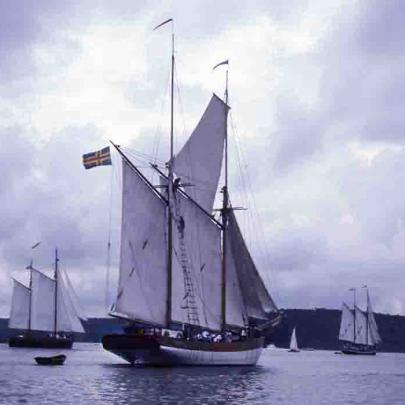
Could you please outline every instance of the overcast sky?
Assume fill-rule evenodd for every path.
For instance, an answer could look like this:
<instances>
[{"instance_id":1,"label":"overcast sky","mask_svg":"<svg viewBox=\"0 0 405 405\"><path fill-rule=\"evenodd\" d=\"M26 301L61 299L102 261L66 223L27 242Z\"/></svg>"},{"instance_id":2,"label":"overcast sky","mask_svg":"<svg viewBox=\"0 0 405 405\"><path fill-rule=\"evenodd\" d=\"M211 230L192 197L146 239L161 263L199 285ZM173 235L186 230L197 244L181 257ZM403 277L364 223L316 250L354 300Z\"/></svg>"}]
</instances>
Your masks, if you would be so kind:
<instances>
[{"instance_id":1,"label":"overcast sky","mask_svg":"<svg viewBox=\"0 0 405 405\"><path fill-rule=\"evenodd\" d=\"M223 95L224 72L211 67L225 59L230 59L231 147L231 195L233 204L249 208L237 213L260 271L280 307L340 307L349 287L369 285L376 311L405 314L405 135L404 131L405 61L405 5L400 1L293 1L210 1L49 1L0 0L0 176L0 316L8 315L11 295L11 275L24 280L25 266L32 257L38 268L51 269L53 246L59 246L62 266L66 269L89 316L105 313L105 279L110 209L112 203L112 261L114 265L118 250L116 221L120 198L116 192L121 174L116 166L83 170L80 155L106 146L109 139L149 156L168 157L167 138L169 103L170 27L152 32L153 26L168 18L175 18L176 50L176 150L180 147L199 119L213 91ZM34 251L30 247L38 241L43 241ZM113 178L113 199L109 196ZM117 276L113 265L112 280Z\"/></svg>"}]
</instances>

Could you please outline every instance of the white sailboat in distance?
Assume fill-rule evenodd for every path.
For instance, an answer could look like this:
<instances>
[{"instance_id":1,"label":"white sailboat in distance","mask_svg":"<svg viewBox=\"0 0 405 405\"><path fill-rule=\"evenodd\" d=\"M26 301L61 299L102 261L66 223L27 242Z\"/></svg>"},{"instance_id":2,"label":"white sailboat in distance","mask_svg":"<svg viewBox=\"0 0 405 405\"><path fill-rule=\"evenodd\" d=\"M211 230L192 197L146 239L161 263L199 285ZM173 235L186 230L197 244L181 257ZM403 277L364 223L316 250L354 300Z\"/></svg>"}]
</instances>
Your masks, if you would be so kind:
<instances>
[{"instance_id":1,"label":"white sailboat in distance","mask_svg":"<svg viewBox=\"0 0 405 405\"><path fill-rule=\"evenodd\" d=\"M298 347L296 335L296 328L295 326L291 335L290 343L289 352L293 352L295 353L300 352L299 348Z\"/></svg>"},{"instance_id":2,"label":"white sailboat in distance","mask_svg":"<svg viewBox=\"0 0 405 405\"><path fill-rule=\"evenodd\" d=\"M107 335L102 338L103 347L133 364L160 366L189 365L255 365L263 349L269 343L268 338L281 316L256 267L245 242L233 210L228 190L228 88L226 84L225 100L213 94L198 124L183 147L174 155L173 144L174 134L173 122L174 39L173 35L171 74L170 154L166 169L151 165L161 178L161 184L155 187L119 146L113 144L122 159L122 216L118 292L110 315L126 320L125 333ZM214 218L214 202L224 160L224 183L221 189L223 197L220 220ZM228 65L227 61L218 65Z\"/></svg>"},{"instance_id":3,"label":"white sailboat in distance","mask_svg":"<svg viewBox=\"0 0 405 405\"><path fill-rule=\"evenodd\" d=\"M55 250L55 265L53 277L50 277L33 267L33 262L28 267L30 278L28 287L13 278L14 283L9 323L9 328L20 330L18 334L9 338L9 347L18 347L55 348L71 349L73 344L73 333L85 333L81 321L86 319L76 297L68 276L58 265L59 261L57 250Z\"/></svg>"}]
</instances>

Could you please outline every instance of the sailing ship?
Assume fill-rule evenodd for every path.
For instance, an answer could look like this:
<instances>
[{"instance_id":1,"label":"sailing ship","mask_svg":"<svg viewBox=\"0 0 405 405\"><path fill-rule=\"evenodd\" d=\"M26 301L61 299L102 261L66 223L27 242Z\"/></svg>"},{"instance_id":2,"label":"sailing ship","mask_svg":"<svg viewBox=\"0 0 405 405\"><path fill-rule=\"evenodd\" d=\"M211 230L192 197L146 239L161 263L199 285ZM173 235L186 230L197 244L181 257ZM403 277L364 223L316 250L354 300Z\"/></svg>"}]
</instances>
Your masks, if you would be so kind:
<instances>
[{"instance_id":1,"label":"sailing ship","mask_svg":"<svg viewBox=\"0 0 405 405\"><path fill-rule=\"evenodd\" d=\"M13 293L9 323L9 328L19 330L23 333L14 336L9 339L9 347L59 348L70 349L73 344L73 332L85 333L80 319L86 319L81 310L67 274L58 265L59 260L57 250L55 250L54 278L49 277L33 267L32 261L27 268L30 273L29 287L14 279Z\"/></svg>"},{"instance_id":2,"label":"sailing ship","mask_svg":"<svg viewBox=\"0 0 405 405\"><path fill-rule=\"evenodd\" d=\"M198 124L180 151L174 157L173 148L173 110L174 40L173 38L171 75L170 159L165 168L151 165L162 181L156 187L126 155L122 148L112 143L120 155L122 163L122 216L118 292L110 314L128 321L123 334L105 335L102 340L103 347L132 364L159 366L192 365L255 365L263 349L269 342L268 338L274 328L280 321L281 316L258 271L247 247L234 212L228 190L228 143L227 118L229 109L227 80L224 100L213 94ZM222 206L220 219L215 217L214 203L224 160L224 183L222 189Z\"/></svg>"},{"instance_id":3,"label":"sailing ship","mask_svg":"<svg viewBox=\"0 0 405 405\"><path fill-rule=\"evenodd\" d=\"M289 350L287 351L292 352L296 353L301 351L299 349L298 347L296 335L296 328L295 326L291 335Z\"/></svg>"},{"instance_id":4,"label":"sailing ship","mask_svg":"<svg viewBox=\"0 0 405 405\"><path fill-rule=\"evenodd\" d=\"M368 288L364 286L366 290L366 297L367 307L365 311L361 310L356 304L356 289L354 288L350 290L353 291L353 308L351 308L345 303L343 303L341 321L339 335L339 340L343 343L342 348L342 353L346 354L361 355L375 355L377 347L382 341L378 331L377 325L372 308Z\"/></svg>"}]
</instances>

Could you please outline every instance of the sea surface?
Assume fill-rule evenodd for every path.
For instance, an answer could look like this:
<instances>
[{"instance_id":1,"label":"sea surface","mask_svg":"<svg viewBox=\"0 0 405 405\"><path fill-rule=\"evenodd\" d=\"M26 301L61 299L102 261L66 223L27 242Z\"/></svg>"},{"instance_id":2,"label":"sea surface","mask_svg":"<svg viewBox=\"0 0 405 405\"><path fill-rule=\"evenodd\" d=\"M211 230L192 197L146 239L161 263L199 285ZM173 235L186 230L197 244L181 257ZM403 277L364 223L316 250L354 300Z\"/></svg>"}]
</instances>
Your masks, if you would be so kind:
<instances>
[{"instance_id":1,"label":"sea surface","mask_svg":"<svg viewBox=\"0 0 405 405\"><path fill-rule=\"evenodd\" d=\"M34 357L38 355L49 355L60 353L52 350L11 349L6 345L0 344L0 403L9 404L21 403L34 404L241 404L273 404L282 405L329 404L387 404L392 405L405 404L405 354L392 354L380 353L376 356L349 356L336 354L330 351L305 351L295 354L282 349L265 349L256 367L226 367L140 368L131 367L117 357L103 350L99 344L75 343L73 351L62 351L68 356L64 366L40 366L35 364Z\"/></svg>"}]
</instances>

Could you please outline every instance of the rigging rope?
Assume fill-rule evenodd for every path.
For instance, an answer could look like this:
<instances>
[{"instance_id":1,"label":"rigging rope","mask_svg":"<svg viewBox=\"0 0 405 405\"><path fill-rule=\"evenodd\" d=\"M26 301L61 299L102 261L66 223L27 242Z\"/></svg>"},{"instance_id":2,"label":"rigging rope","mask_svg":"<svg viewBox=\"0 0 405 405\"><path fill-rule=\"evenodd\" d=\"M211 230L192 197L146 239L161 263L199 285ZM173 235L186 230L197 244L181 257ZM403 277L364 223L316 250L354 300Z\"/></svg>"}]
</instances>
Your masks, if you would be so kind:
<instances>
[{"instance_id":1,"label":"rigging rope","mask_svg":"<svg viewBox=\"0 0 405 405\"><path fill-rule=\"evenodd\" d=\"M257 202L251 186L251 182L247 164L240 143L240 138L237 131L236 125L233 119L232 113L230 111L230 117L231 127L234 134L238 167L240 176L241 186L247 206L250 206L254 209L247 212L251 219L251 222L247 221L246 227L250 226L249 234L258 236L256 239L256 243L266 267L266 271L261 272L269 286L273 285L271 296L277 295L278 288L277 287L277 280L270 264L270 255L266 240L266 237L263 226L264 222L261 217ZM250 199L251 204L248 203ZM270 279L270 272L272 273Z\"/></svg>"}]
</instances>

